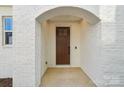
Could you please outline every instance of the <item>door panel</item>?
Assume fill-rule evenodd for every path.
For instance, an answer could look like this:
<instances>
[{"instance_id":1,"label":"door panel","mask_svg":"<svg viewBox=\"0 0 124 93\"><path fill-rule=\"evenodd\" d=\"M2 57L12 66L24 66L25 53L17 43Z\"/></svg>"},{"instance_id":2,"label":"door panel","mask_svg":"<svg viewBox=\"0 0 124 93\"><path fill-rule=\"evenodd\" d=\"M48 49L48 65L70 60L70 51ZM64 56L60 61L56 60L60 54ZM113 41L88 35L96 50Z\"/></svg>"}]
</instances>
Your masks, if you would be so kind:
<instances>
[{"instance_id":1,"label":"door panel","mask_svg":"<svg viewBox=\"0 0 124 93\"><path fill-rule=\"evenodd\" d=\"M62 64L60 65L65 64L70 64L70 27L56 27L56 63L57 65Z\"/></svg>"}]
</instances>

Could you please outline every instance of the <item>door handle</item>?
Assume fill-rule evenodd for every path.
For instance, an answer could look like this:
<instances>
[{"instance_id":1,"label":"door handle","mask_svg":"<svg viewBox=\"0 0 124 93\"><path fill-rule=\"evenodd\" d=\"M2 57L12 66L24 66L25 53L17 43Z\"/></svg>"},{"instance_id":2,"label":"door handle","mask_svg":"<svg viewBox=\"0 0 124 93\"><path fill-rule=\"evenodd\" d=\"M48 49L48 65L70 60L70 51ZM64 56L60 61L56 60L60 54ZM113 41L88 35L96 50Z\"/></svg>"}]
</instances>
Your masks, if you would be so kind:
<instances>
[{"instance_id":1,"label":"door handle","mask_svg":"<svg viewBox=\"0 0 124 93\"><path fill-rule=\"evenodd\" d=\"M68 46L68 55L70 55L70 46Z\"/></svg>"}]
</instances>

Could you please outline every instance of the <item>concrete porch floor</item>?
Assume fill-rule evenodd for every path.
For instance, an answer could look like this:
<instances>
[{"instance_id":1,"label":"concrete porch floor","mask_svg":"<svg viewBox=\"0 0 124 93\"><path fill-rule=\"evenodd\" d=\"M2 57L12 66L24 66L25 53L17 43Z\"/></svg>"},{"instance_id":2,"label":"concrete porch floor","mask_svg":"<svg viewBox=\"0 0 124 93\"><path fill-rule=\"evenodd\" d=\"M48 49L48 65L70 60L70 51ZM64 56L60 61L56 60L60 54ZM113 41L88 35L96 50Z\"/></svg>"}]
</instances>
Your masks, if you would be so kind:
<instances>
[{"instance_id":1,"label":"concrete porch floor","mask_svg":"<svg viewBox=\"0 0 124 93\"><path fill-rule=\"evenodd\" d=\"M83 72L81 68L48 68L41 81L41 85L39 86L44 87L96 87L96 86L87 75Z\"/></svg>"}]
</instances>

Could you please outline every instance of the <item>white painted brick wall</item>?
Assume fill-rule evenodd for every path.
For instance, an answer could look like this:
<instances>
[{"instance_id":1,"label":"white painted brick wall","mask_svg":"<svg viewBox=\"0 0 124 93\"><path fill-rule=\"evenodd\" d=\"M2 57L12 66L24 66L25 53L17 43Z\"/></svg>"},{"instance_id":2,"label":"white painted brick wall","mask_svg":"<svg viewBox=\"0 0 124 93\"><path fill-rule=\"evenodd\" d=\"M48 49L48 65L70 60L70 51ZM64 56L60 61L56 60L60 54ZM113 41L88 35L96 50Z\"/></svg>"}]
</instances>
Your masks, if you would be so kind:
<instances>
[{"instance_id":1,"label":"white painted brick wall","mask_svg":"<svg viewBox=\"0 0 124 93\"><path fill-rule=\"evenodd\" d=\"M11 47L7 47L3 45L3 33L2 20L2 16L11 16L12 14L12 8L13 7L9 6L4 7L6 6L0 6L0 78L5 78L14 76L13 75L13 68L12 70L13 66L13 56L14 56L13 52L13 48Z\"/></svg>"},{"instance_id":2,"label":"white painted brick wall","mask_svg":"<svg viewBox=\"0 0 124 93\"><path fill-rule=\"evenodd\" d=\"M102 55L101 56L101 60L103 64L102 66L103 68L103 73L104 81L103 86L124 86L124 55L124 24L124 15L123 10L124 12L124 6L102 6L101 13L103 19L106 19L102 21L102 25L101 32L102 30L101 36L101 40L102 44L101 51ZM110 19L109 21L107 20ZM104 12L105 11L107 12ZM110 15L111 14L113 15Z\"/></svg>"},{"instance_id":3,"label":"white painted brick wall","mask_svg":"<svg viewBox=\"0 0 124 93\"><path fill-rule=\"evenodd\" d=\"M97 85L100 86L124 86L124 62L123 64L124 58L124 29L124 15L123 10L124 12L124 6L78 6L80 7L90 11L100 17L101 21L101 23L97 24L96 29L95 27L93 31L91 31L91 40L92 40L90 44L91 45L94 43L92 53L94 52L98 56L94 55L93 57L94 61L94 65L92 66L88 64L91 64L91 61L89 61L86 67L88 69L90 66L91 70L87 70L87 74L89 74L94 81L96 81ZM43 13L45 11L58 6L13 6L14 26L14 37L13 35L14 40L14 44L12 48L6 48L2 47L2 39L0 39L0 77L5 76L13 76L14 78L14 86L36 86L35 74L37 75L36 73L35 62L37 54L35 54L35 36L36 38L35 31L35 18L39 15ZM0 35L2 35L1 31L0 30ZM6 72L6 75L2 74ZM7 72L10 71L10 73ZM97 50L99 51L94 51Z\"/></svg>"},{"instance_id":4,"label":"white painted brick wall","mask_svg":"<svg viewBox=\"0 0 124 93\"><path fill-rule=\"evenodd\" d=\"M15 23L14 26L14 42L15 56L14 73L13 71L14 75L14 86L35 86L35 21L33 17L32 13L30 9L30 7L26 6L15 6L13 7L14 23ZM22 9L23 7L23 11Z\"/></svg>"}]
</instances>

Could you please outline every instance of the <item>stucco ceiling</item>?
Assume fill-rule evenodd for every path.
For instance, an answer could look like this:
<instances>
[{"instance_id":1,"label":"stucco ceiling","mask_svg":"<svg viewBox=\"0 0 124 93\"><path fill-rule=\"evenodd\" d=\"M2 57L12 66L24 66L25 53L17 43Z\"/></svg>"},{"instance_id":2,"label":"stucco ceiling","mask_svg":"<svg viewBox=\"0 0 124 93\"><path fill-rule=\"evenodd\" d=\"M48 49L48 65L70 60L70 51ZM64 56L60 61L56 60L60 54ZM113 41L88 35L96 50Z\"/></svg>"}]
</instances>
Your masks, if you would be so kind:
<instances>
[{"instance_id":1,"label":"stucco ceiling","mask_svg":"<svg viewBox=\"0 0 124 93\"><path fill-rule=\"evenodd\" d=\"M75 7L57 7L59 8L55 8L47 11L43 13L36 18L36 20L40 22L40 23L46 20L53 18L54 20L58 20L58 18L54 18L52 17L64 15L75 16L84 20L86 20L86 22L88 22L90 24L95 24L99 22L100 20L98 17L89 11L85 10L81 8ZM70 20L73 18L68 19L66 18L66 20ZM66 17L63 17L62 17L61 20L64 20L62 19ZM77 21L77 18L76 19Z\"/></svg>"},{"instance_id":2,"label":"stucco ceiling","mask_svg":"<svg viewBox=\"0 0 124 93\"><path fill-rule=\"evenodd\" d=\"M77 21L81 21L83 19L75 16L66 15L62 15L60 16L56 16L49 19L47 20L50 21L57 22L55 21L59 22L57 21L63 21L61 22L66 21L74 22Z\"/></svg>"}]
</instances>

